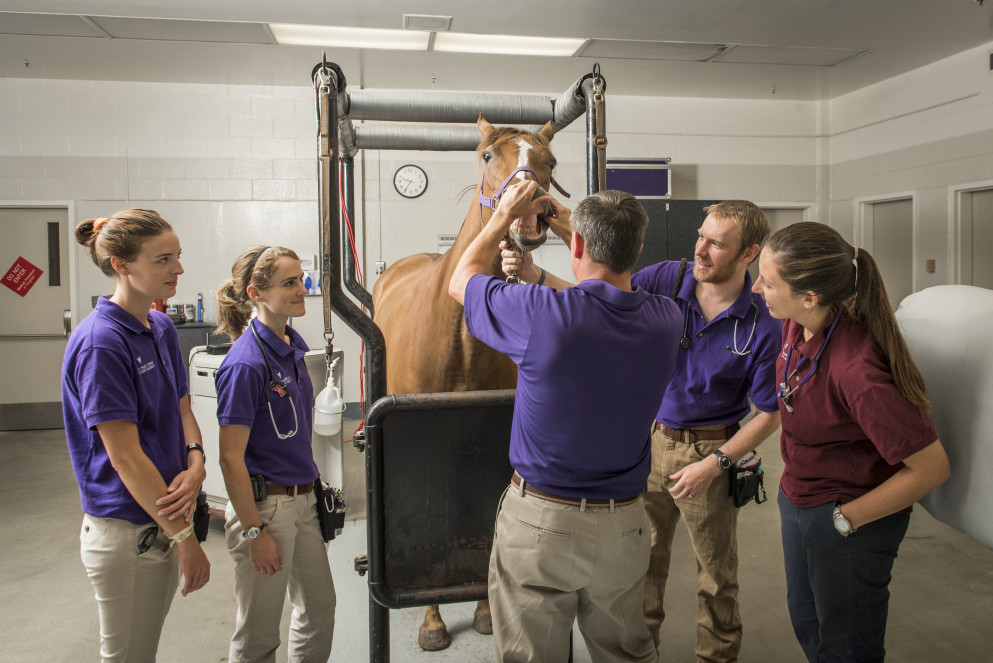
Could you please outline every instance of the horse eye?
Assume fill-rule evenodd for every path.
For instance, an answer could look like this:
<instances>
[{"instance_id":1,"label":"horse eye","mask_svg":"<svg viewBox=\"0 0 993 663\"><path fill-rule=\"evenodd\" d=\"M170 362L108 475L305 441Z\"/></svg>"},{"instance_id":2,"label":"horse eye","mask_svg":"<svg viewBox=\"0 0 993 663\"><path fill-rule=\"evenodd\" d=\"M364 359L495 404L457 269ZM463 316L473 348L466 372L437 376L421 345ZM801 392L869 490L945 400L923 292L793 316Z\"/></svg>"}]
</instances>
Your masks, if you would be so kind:
<instances>
[{"instance_id":1,"label":"horse eye","mask_svg":"<svg viewBox=\"0 0 993 663\"><path fill-rule=\"evenodd\" d=\"M484 152L482 157L484 161L488 163L492 158L492 154L489 152Z\"/></svg>"},{"instance_id":2,"label":"horse eye","mask_svg":"<svg viewBox=\"0 0 993 663\"><path fill-rule=\"evenodd\" d=\"M555 161L551 161L548 166L550 170L552 170L557 166L557 162Z\"/></svg>"}]
</instances>

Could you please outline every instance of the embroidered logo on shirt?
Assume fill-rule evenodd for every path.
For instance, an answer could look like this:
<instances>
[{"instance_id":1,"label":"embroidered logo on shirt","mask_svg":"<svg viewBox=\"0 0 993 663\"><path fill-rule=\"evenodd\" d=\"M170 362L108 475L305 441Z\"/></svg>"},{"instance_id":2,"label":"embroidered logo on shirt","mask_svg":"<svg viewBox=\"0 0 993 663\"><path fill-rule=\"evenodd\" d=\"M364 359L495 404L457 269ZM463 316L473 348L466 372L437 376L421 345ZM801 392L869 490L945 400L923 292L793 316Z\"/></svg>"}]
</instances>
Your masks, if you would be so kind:
<instances>
[{"instance_id":1,"label":"embroidered logo on shirt","mask_svg":"<svg viewBox=\"0 0 993 663\"><path fill-rule=\"evenodd\" d=\"M138 374L140 375L145 373L155 367L155 362L153 361L147 362L149 363L142 364L142 360L140 356L137 357L138 369Z\"/></svg>"}]
</instances>

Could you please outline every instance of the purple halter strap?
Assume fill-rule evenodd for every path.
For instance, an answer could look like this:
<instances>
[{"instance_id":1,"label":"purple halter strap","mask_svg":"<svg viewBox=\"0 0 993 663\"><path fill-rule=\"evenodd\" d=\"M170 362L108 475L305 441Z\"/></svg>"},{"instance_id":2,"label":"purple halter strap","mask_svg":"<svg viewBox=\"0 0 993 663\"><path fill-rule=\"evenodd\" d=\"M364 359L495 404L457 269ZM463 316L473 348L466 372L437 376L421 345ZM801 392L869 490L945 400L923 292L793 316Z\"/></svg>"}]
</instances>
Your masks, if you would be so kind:
<instances>
[{"instance_id":1,"label":"purple halter strap","mask_svg":"<svg viewBox=\"0 0 993 663\"><path fill-rule=\"evenodd\" d=\"M485 171L482 175L479 190L479 200L481 224L483 223L482 216L482 210L483 206L490 208L495 210L498 201L514 177L521 172L526 172L534 175L540 186L540 180L536 172L531 168L527 166L520 166L510 173L495 193L493 197L487 197L483 195L483 187L485 180ZM567 198L571 197L553 178L549 178L552 184L563 196Z\"/></svg>"}]
</instances>

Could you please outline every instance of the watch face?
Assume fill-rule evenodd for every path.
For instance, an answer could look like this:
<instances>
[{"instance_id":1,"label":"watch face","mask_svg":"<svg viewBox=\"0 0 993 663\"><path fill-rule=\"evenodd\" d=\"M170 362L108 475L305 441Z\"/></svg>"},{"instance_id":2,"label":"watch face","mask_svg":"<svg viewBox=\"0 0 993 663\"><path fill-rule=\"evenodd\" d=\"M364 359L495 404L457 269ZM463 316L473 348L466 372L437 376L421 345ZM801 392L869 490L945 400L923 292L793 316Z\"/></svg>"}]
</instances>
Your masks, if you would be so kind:
<instances>
[{"instance_id":1,"label":"watch face","mask_svg":"<svg viewBox=\"0 0 993 663\"><path fill-rule=\"evenodd\" d=\"M428 182L426 172L416 165L409 164L401 167L396 171L393 180L394 186L397 192L402 196L408 198L414 198L418 197L424 193L427 187Z\"/></svg>"}]
</instances>

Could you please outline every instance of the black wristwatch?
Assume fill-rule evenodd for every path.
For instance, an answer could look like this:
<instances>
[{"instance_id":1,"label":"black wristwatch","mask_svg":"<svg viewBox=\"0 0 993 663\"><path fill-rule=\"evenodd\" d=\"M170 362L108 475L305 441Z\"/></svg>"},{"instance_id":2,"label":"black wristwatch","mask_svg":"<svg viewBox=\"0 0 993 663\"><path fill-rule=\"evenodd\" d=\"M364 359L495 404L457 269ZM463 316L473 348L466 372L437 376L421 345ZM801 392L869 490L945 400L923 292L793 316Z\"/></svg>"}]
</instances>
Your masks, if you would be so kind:
<instances>
[{"instance_id":1,"label":"black wristwatch","mask_svg":"<svg viewBox=\"0 0 993 663\"><path fill-rule=\"evenodd\" d=\"M267 524L264 523L260 526L254 526L250 527L242 533L243 538L250 540L254 540L258 538L262 531L266 528Z\"/></svg>"},{"instance_id":2,"label":"black wristwatch","mask_svg":"<svg viewBox=\"0 0 993 663\"><path fill-rule=\"evenodd\" d=\"M192 450L198 450L202 455L205 464L206 458L204 449L202 445L198 443L191 443L185 446L187 453Z\"/></svg>"},{"instance_id":3,"label":"black wristwatch","mask_svg":"<svg viewBox=\"0 0 993 663\"><path fill-rule=\"evenodd\" d=\"M713 453L717 458L718 462L718 466L721 471L729 471L733 464L729 456L728 456L719 450L715 450Z\"/></svg>"}]
</instances>

